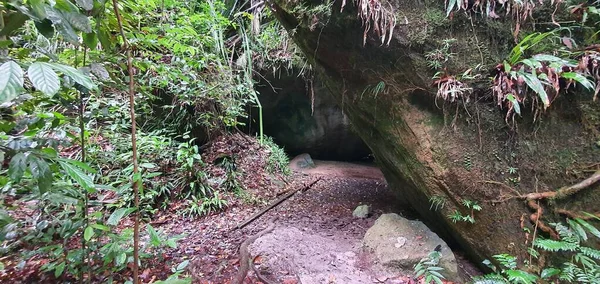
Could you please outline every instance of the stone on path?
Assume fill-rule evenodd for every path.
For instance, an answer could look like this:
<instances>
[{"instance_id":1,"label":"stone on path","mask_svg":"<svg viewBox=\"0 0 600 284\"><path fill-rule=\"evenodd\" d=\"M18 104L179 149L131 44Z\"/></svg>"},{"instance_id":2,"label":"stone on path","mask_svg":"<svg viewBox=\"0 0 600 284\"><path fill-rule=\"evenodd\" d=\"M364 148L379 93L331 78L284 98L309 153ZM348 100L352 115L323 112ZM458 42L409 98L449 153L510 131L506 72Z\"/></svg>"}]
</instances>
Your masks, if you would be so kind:
<instances>
[{"instance_id":1,"label":"stone on path","mask_svg":"<svg viewBox=\"0 0 600 284\"><path fill-rule=\"evenodd\" d=\"M310 155L306 153L296 156L290 163L290 168L293 169L300 169L315 168L316 166Z\"/></svg>"},{"instance_id":2,"label":"stone on path","mask_svg":"<svg viewBox=\"0 0 600 284\"><path fill-rule=\"evenodd\" d=\"M453 253L445 242L420 221L414 221L403 218L397 214L391 213L380 216L372 227L368 229L363 240L364 246L372 251L381 264L385 266L406 271L412 271L414 266L431 252L439 245L441 246L441 252L442 256L440 260L439 266L445 269L441 272L448 280L461 283L458 273L457 262Z\"/></svg>"},{"instance_id":3,"label":"stone on path","mask_svg":"<svg viewBox=\"0 0 600 284\"><path fill-rule=\"evenodd\" d=\"M353 212L353 216L357 218L363 218L361 219L367 218L370 214L370 207L367 205L361 205L357 207L356 208Z\"/></svg>"}]
</instances>

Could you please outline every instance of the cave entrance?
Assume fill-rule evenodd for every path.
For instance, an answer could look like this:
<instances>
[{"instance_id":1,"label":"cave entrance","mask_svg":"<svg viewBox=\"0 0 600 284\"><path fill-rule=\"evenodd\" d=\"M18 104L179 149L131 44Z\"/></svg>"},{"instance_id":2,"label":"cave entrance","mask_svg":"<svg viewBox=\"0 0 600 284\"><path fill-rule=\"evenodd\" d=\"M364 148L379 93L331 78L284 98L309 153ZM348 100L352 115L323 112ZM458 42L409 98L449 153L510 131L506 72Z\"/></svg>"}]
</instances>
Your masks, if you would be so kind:
<instances>
[{"instance_id":1,"label":"cave entrance","mask_svg":"<svg viewBox=\"0 0 600 284\"><path fill-rule=\"evenodd\" d=\"M263 122L264 134L273 138L274 142L283 147L291 158L307 152L313 159L341 161L370 161L372 156L370 150L354 130L348 119L329 92L317 78L307 81L296 73L289 74L265 74L255 87L259 94L259 98L263 107ZM250 118L245 130L250 134L257 134L259 129L257 108L251 107L250 112Z\"/></svg>"}]
</instances>

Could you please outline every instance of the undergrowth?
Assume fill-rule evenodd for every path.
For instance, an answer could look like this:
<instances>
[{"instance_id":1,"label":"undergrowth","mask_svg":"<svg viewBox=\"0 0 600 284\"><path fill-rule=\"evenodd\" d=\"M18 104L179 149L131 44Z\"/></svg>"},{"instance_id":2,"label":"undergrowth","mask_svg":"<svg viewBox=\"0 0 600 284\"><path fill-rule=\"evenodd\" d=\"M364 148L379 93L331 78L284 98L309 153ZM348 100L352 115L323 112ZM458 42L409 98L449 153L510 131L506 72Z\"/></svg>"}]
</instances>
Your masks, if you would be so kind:
<instances>
[{"instance_id":1,"label":"undergrowth","mask_svg":"<svg viewBox=\"0 0 600 284\"><path fill-rule=\"evenodd\" d=\"M290 175L291 171L289 167L289 158L282 147L276 144L271 137L266 137L264 145L269 151L266 168L268 172L273 173L280 172L286 175Z\"/></svg>"}]
</instances>

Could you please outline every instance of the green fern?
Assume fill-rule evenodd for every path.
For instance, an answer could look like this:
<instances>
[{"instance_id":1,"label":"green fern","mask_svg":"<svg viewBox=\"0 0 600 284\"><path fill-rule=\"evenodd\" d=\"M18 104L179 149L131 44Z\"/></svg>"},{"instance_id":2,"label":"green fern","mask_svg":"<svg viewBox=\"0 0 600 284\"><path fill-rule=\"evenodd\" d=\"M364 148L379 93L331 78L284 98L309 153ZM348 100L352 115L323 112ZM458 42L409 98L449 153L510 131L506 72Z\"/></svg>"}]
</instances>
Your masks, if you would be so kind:
<instances>
[{"instance_id":1,"label":"green fern","mask_svg":"<svg viewBox=\"0 0 600 284\"><path fill-rule=\"evenodd\" d=\"M501 275L497 274L487 274L489 275L478 276L473 278L473 280L472 284L507 284L511 283Z\"/></svg>"},{"instance_id":2,"label":"green fern","mask_svg":"<svg viewBox=\"0 0 600 284\"><path fill-rule=\"evenodd\" d=\"M442 279L446 279L441 273L444 269L438 266L441 255L440 251L435 250L430 253L417 264L415 265L414 270L415 274L415 278L424 277L425 283L429 284L433 282L437 284L443 284Z\"/></svg>"},{"instance_id":3,"label":"green fern","mask_svg":"<svg viewBox=\"0 0 600 284\"><path fill-rule=\"evenodd\" d=\"M537 238L534 243L534 246L541 249L552 252L567 251L574 251L578 248L578 244L569 242L560 241L545 239Z\"/></svg>"},{"instance_id":4,"label":"green fern","mask_svg":"<svg viewBox=\"0 0 600 284\"><path fill-rule=\"evenodd\" d=\"M507 270L509 271L505 271L505 273L510 283L523 284L533 284L537 282L538 278L537 276L522 270Z\"/></svg>"},{"instance_id":5,"label":"green fern","mask_svg":"<svg viewBox=\"0 0 600 284\"><path fill-rule=\"evenodd\" d=\"M580 251L585 255L589 257L593 258L597 260L600 260L600 250L592 249L594 248L584 247L580 247Z\"/></svg>"},{"instance_id":6,"label":"green fern","mask_svg":"<svg viewBox=\"0 0 600 284\"><path fill-rule=\"evenodd\" d=\"M582 219L576 218L575 221L585 228L589 232L593 235L598 238L600 238L600 231L595 227L586 221Z\"/></svg>"},{"instance_id":7,"label":"green fern","mask_svg":"<svg viewBox=\"0 0 600 284\"><path fill-rule=\"evenodd\" d=\"M493 256L500 264L502 266L509 269L510 270L516 269L517 267L517 258L511 255L505 254L498 254L500 255L495 255Z\"/></svg>"}]
</instances>

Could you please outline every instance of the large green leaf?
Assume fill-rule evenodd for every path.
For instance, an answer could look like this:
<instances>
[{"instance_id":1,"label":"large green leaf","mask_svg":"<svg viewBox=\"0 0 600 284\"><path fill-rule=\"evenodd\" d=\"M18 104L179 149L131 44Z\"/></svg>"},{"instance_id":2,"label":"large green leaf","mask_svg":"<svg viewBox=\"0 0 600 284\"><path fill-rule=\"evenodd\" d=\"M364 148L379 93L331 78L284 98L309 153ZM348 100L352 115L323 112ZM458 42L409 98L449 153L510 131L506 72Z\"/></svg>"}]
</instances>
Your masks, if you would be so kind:
<instances>
[{"instance_id":1,"label":"large green leaf","mask_svg":"<svg viewBox=\"0 0 600 284\"><path fill-rule=\"evenodd\" d=\"M113 46L112 44L111 35L108 28L101 21L97 21L96 30L98 38L101 44L103 49L107 51L111 51Z\"/></svg>"},{"instance_id":2,"label":"large green leaf","mask_svg":"<svg viewBox=\"0 0 600 284\"><path fill-rule=\"evenodd\" d=\"M91 24L89 18L86 16L78 12L63 12L63 16L68 22L71 26L78 30L83 32L88 33L92 32Z\"/></svg>"},{"instance_id":3,"label":"large green leaf","mask_svg":"<svg viewBox=\"0 0 600 284\"><path fill-rule=\"evenodd\" d=\"M162 244L161 239L157 231L149 224L147 226L147 231L149 235L150 239L150 244L155 247L158 247Z\"/></svg>"},{"instance_id":4,"label":"large green leaf","mask_svg":"<svg viewBox=\"0 0 600 284\"><path fill-rule=\"evenodd\" d=\"M9 169L8 173L10 178L16 183L18 183L22 177L27 167L26 159L27 159L26 155L23 153L18 153L14 156L13 156L9 164Z\"/></svg>"},{"instance_id":5,"label":"large green leaf","mask_svg":"<svg viewBox=\"0 0 600 284\"><path fill-rule=\"evenodd\" d=\"M32 176L37 180L40 193L47 192L50 188L52 184L53 177L52 173L48 164L45 160L39 158L34 155L29 155L27 159Z\"/></svg>"},{"instance_id":6,"label":"large green leaf","mask_svg":"<svg viewBox=\"0 0 600 284\"><path fill-rule=\"evenodd\" d=\"M533 74L528 73L519 71L517 74L519 74L524 80L527 85L539 96L543 103L545 107L548 107L550 104L547 93L546 92L540 80Z\"/></svg>"},{"instance_id":7,"label":"large green leaf","mask_svg":"<svg viewBox=\"0 0 600 284\"><path fill-rule=\"evenodd\" d=\"M20 12L14 12L5 17L5 24L4 28L0 31L0 36L5 36L9 35L14 31L18 29L24 25L24 24L29 18L28 16Z\"/></svg>"},{"instance_id":8,"label":"large green leaf","mask_svg":"<svg viewBox=\"0 0 600 284\"><path fill-rule=\"evenodd\" d=\"M47 17L46 10L45 10L47 5L46 5L44 0L29 0L28 3L31 10L35 16L39 19L44 19Z\"/></svg>"},{"instance_id":9,"label":"large green leaf","mask_svg":"<svg viewBox=\"0 0 600 284\"><path fill-rule=\"evenodd\" d=\"M92 10L94 6L94 1L92 0L75 0L76 4L88 11Z\"/></svg>"},{"instance_id":10,"label":"large green leaf","mask_svg":"<svg viewBox=\"0 0 600 284\"><path fill-rule=\"evenodd\" d=\"M56 0L55 3L54 7L59 10L65 12L76 12L79 10L77 6L68 0Z\"/></svg>"},{"instance_id":11,"label":"large green leaf","mask_svg":"<svg viewBox=\"0 0 600 284\"><path fill-rule=\"evenodd\" d=\"M69 22L64 16L64 12L62 12L54 8L48 7L46 10L48 19L52 22L53 26L58 30L59 34L62 35L65 40L75 45L79 45L79 37L73 27Z\"/></svg>"},{"instance_id":12,"label":"large green leaf","mask_svg":"<svg viewBox=\"0 0 600 284\"><path fill-rule=\"evenodd\" d=\"M118 224L122 218L126 216L135 211L135 208L120 208L116 210L115 210L108 219L107 222L108 225L114 226L118 225Z\"/></svg>"},{"instance_id":13,"label":"large green leaf","mask_svg":"<svg viewBox=\"0 0 600 284\"><path fill-rule=\"evenodd\" d=\"M92 81L89 76L84 75L83 73L76 69L70 66L65 65L56 63L49 63L55 70L61 72L66 75L70 77L76 82L86 88L90 90L96 89L96 86Z\"/></svg>"},{"instance_id":14,"label":"large green leaf","mask_svg":"<svg viewBox=\"0 0 600 284\"><path fill-rule=\"evenodd\" d=\"M58 76L50 64L43 62L34 62L28 69L28 76L32 83L35 88L41 91L45 94L51 96L57 93L60 88L60 81Z\"/></svg>"},{"instance_id":15,"label":"large green leaf","mask_svg":"<svg viewBox=\"0 0 600 284\"><path fill-rule=\"evenodd\" d=\"M521 113L520 106L518 101L514 95L513 94L509 94L506 98L508 100L512 103L513 108L516 113L520 115Z\"/></svg>"},{"instance_id":16,"label":"large green leaf","mask_svg":"<svg viewBox=\"0 0 600 284\"><path fill-rule=\"evenodd\" d=\"M84 33L83 36L83 41L86 46L92 50L94 50L97 48L98 40L96 33L92 32L90 33Z\"/></svg>"},{"instance_id":17,"label":"large green leaf","mask_svg":"<svg viewBox=\"0 0 600 284\"><path fill-rule=\"evenodd\" d=\"M74 166L73 165L63 161L59 161L59 163L63 169L67 174L70 177L75 181L87 191L91 193L95 192L95 189L94 184L91 177L82 172L80 169Z\"/></svg>"},{"instance_id":18,"label":"large green leaf","mask_svg":"<svg viewBox=\"0 0 600 284\"><path fill-rule=\"evenodd\" d=\"M581 74L576 72L565 72L561 74L561 77L573 80L577 82L589 90L593 90L594 88L594 84L588 78Z\"/></svg>"},{"instance_id":19,"label":"large green leaf","mask_svg":"<svg viewBox=\"0 0 600 284\"><path fill-rule=\"evenodd\" d=\"M89 166L89 165L80 161L71 159L61 159L61 161L68 163L86 172L94 174L95 173L97 173L97 171Z\"/></svg>"},{"instance_id":20,"label":"large green leaf","mask_svg":"<svg viewBox=\"0 0 600 284\"><path fill-rule=\"evenodd\" d=\"M452 11L454 8L456 4L457 0L449 0L448 5L446 9L447 16L449 16Z\"/></svg>"},{"instance_id":21,"label":"large green leaf","mask_svg":"<svg viewBox=\"0 0 600 284\"><path fill-rule=\"evenodd\" d=\"M94 231L93 227L89 226L84 230L84 239L87 241L89 241L93 236L95 232Z\"/></svg>"},{"instance_id":22,"label":"large green leaf","mask_svg":"<svg viewBox=\"0 0 600 284\"><path fill-rule=\"evenodd\" d=\"M13 61L8 61L1 65L0 66L0 103L10 101L16 97L22 92L23 88L24 79L23 78L23 71L19 65Z\"/></svg>"}]
</instances>

